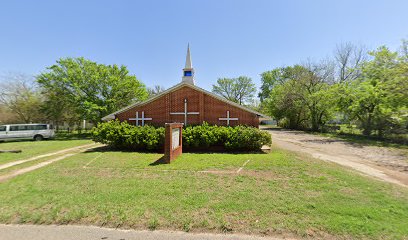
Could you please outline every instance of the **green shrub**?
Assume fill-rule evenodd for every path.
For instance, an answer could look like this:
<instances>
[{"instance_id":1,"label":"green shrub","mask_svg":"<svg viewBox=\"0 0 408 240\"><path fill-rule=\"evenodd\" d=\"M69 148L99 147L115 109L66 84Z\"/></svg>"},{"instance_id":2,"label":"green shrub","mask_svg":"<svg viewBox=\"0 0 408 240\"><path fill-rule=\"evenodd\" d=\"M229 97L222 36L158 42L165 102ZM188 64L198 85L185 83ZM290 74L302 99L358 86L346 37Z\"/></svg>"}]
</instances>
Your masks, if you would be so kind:
<instances>
[{"instance_id":1,"label":"green shrub","mask_svg":"<svg viewBox=\"0 0 408 240\"><path fill-rule=\"evenodd\" d=\"M157 128L150 126L143 126L145 127L131 125L126 122L121 122L117 120L112 121L98 124L99 125L92 130L92 136L94 141L109 145L114 148L128 150L147 150L151 151L155 150L159 150L163 147L164 143L164 127Z\"/></svg>"},{"instance_id":2,"label":"green shrub","mask_svg":"<svg viewBox=\"0 0 408 240\"><path fill-rule=\"evenodd\" d=\"M192 126L188 126L183 129L183 147L190 148L207 148L211 146L219 146L221 145L219 139L219 129L220 127L215 126L211 126L206 123L201 124L203 125Z\"/></svg>"},{"instance_id":3,"label":"green shrub","mask_svg":"<svg viewBox=\"0 0 408 240\"><path fill-rule=\"evenodd\" d=\"M223 147L229 150L259 150L264 145L271 145L271 136L268 132L262 131L254 127L240 126L233 127L217 126L211 126L204 122L202 125L194 126L189 126L183 129L183 147L190 149L202 149L210 147Z\"/></svg>"},{"instance_id":4,"label":"green shrub","mask_svg":"<svg viewBox=\"0 0 408 240\"><path fill-rule=\"evenodd\" d=\"M188 126L183 129L183 148L190 150L210 150L215 147L222 148L233 151L248 151L259 150L262 146L271 144L271 134L256 128L244 126L229 127L219 126L214 126L204 123L202 125L194 126ZM105 144L118 149L133 150L146 150L153 151L162 150L164 145L164 136L165 132L163 127L156 128L151 126L134 126L127 123L116 120L100 124L92 130L93 141Z\"/></svg>"},{"instance_id":5,"label":"green shrub","mask_svg":"<svg viewBox=\"0 0 408 240\"><path fill-rule=\"evenodd\" d=\"M239 127L229 128L228 134L225 141L224 145L226 149L235 150L256 150L260 149L264 145L271 145L271 136L269 133L255 128L242 126L237 126Z\"/></svg>"}]
</instances>

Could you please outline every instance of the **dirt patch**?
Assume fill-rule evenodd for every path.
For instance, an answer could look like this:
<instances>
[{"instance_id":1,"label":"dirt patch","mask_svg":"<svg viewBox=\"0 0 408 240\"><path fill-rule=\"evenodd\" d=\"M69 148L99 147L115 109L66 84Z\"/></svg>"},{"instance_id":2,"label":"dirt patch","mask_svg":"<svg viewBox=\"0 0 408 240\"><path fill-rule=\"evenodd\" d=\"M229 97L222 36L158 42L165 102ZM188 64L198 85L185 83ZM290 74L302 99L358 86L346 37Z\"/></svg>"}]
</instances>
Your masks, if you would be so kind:
<instances>
[{"instance_id":1,"label":"dirt patch","mask_svg":"<svg viewBox=\"0 0 408 240\"><path fill-rule=\"evenodd\" d=\"M407 151L389 147L368 146L356 143L352 143L339 139L320 136L310 134L300 131L296 131L276 129L263 129L268 131L273 135L273 146L288 150L305 153L322 160L334 162L338 164L352 168L366 175L388 182L408 187L408 155Z\"/></svg>"},{"instance_id":2,"label":"dirt patch","mask_svg":"<svg viewBox=\"0 0 408 240\"><path fill-rule=\"evenodd\" d=\"M71 148L65 149L58 151L40 155L29 158L28 159L20 160L15 161L0 165L0 170L3 169L4 169L17 165L27 162L33 161L44 158L56 155L68 153L74 151L79 150L83 148L87 148L96 144L93 143L91 144L83 145Z\"/></svg>"},{"instance_id":3,"label":"dirt patch","mask_svg":"<svg viewBox=\"0 0 408 240\"><path fill-rule=\"evenodd\" d=\"M73 151L72 149L65 154L52 159L41 162L35 165L20 169L17 169L17 170L7 174L0 176L0 182L3 182L10 179L23 174L30 172L48 165L66 158L77 154L96 147L98 147L94 144L90 145L80 146L80 148L76 147ZM25 162L29 161L33 161L34 157L33 159L25 160L24 159ZM54 155L56 153L52 153L50 156ZM47 155L41 155L43 157Z\"/></svg>"},{"instance_id":4,"label":"dirt patch","mask_svg":"<svg viewBox=\"0 0 408 240\"><path fill-rule=\"evenodd\" d=\"M79 240L98 239L144 239L149 240L160 239L179 240L196 239L205 240L209 239L242 240L257 240L272 239L276 240L281 239L286 239L288 238L276 237L263 237L254 235L232 234L197 233L189 233L178 231L174 231L158 230L154 231L140 230L130 230L104 228L93 226L63 225L40 225L0 225L0 230L2 233L2 239L6 240L23 239L29 236L33 240L47 239L64 240L73 239L72 236Z\"/></svg>"}]
</instances>

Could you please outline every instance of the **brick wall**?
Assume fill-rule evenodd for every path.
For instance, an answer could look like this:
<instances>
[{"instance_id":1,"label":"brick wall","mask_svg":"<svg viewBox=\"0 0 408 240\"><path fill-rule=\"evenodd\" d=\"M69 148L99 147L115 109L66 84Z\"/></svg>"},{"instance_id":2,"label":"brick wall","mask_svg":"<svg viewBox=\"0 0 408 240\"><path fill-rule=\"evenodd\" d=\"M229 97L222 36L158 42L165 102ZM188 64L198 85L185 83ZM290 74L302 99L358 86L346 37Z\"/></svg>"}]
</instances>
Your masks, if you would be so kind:
<instances>
[{"instance_id":1,"label":"brick wall","mask_svg":"<svg viewBox=\"0 0 408 240\"><path fill-rule=\"evenodd\" d=\"M139 111L139 118L143 110L145 118L152 118L152 120L145 121L145 124L148 124L158 126L164 126L165 123L178 122L184 122L184 115L171 115L170 112L184 112L184 99L187 99L188 112L199 112L199 115L188 115L187 124L200 124L205 121L211 124L222 125L227 125L227 121L218 119L227 117L227 111L230 111L230 118L239 118L239 121L230 121L230 126L241 125L248 125L258 127L259 125L258 116L255 114L226 103L203 92L185 86L181 88L162 96L155 100L142 106L134 107L116 115L116 117L121 121L127 121L132 124L136 123L128 118L136 118L136 111ZM142 124L140 120L138 124Z\"/></svg>"}]
</instances>

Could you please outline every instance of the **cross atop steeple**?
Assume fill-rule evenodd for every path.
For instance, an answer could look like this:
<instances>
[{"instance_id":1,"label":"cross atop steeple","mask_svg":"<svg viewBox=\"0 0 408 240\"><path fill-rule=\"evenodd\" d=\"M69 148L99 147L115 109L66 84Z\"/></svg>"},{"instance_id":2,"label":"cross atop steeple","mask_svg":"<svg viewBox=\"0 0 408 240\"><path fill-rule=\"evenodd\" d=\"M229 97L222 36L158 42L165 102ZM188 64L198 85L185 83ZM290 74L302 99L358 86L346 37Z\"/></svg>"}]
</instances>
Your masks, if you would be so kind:
<instances>
[{"instance_id":1,"label":"cross atop steeple","mask_svg":"<svg viewBox=\"0 0 408 240\"><path fill-rule=\"evenodd\" d=\"M190 53L190 48L188 43L188 45L186 59L185 68L183 69L183 73L182 82L186 82L193 85L195 84L194 77L194 70L192 66L191 56Z\"/></svg>"}]
</instances>

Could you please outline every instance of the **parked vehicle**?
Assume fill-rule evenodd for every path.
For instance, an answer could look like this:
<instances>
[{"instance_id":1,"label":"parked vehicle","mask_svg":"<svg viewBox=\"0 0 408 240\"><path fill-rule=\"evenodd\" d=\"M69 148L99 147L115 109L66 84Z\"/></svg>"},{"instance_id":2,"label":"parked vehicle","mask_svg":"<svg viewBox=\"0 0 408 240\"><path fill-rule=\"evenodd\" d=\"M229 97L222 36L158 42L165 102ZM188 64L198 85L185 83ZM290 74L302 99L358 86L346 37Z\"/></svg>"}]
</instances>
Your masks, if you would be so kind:
<instances>
[{"instance_id":1,"label":"parked vehicle","mask_svg":"<svg viewBox=\"0 0 408 240\"><path fill-rule=\"evenodd\" d=\"M11 124L9 125L0 125L0 140L2 141L7 140L30 139L37 141L54 137L55 133L54 129L53 129L52 125L48 124Z\"/></svg>"}]
</instances>

